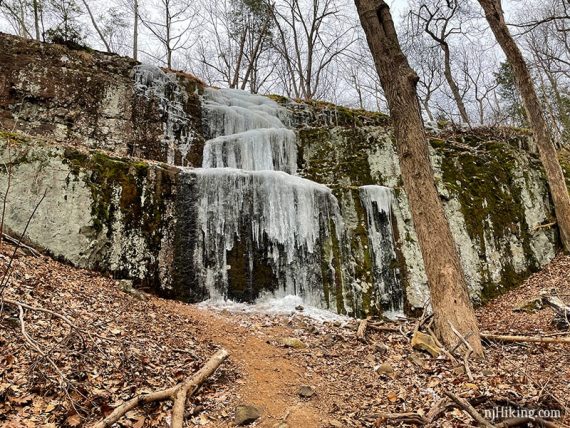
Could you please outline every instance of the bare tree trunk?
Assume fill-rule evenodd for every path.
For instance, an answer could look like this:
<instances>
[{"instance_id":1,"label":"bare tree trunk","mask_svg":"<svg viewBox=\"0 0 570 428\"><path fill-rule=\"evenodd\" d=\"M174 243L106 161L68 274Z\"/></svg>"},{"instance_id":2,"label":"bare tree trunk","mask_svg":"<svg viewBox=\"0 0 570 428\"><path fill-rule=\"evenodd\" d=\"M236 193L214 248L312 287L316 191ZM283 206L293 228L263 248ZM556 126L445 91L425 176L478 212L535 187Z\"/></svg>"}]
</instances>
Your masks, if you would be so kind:
<instances>
[{"instance_id":1,"label":"bare tree trunk","mask_svg":"<svg viewBox=\"0 0 570 428\"><path fill-rule=\"evenodd\" d=\"M37 41L40 41L40 35L39 14L39 7L38 0L33 0L34 23L35 29L35 36Z\"/></svg>"},{"instance_id":2,"label":"bare tree trunk","mask_svg":"<svg viewBox=\"0 0 570 428\"><path fill-rule=\"evenodd\" d=\"M436 332L446 346L456 345L457 337L452 329L456 329L468 340L477 356L483 356L479 330L454 241L434 181L434 175L429 157L428 146L416 91L418 77L409 64L400 46L388 5L382 0L355 0L358 11L387 101L393 123L404 188L408 196L414 224L417 233L429 283Z\"/></svg>"},{"instance_id":3,"label":"bare tree trunk","mask_svg":"<svg viewBox=\"0 0 570 428\"><path fill-rule=\"evenodd\" d=\"M447 43L443 42L441 46L444 53L444 75L452 93L452 95L459 110L462 121L469 125L470 125L470 121L462 98L460 94L459 88L455 82L452 75L451 66L451 61L449 47Z\"/></svg>"},{"instance_id":4,"label":"bare tree trunk","mask_svg":"<svg viewBox=\"0 0 570 428\"><path fill-rule=\"evenodd\" d=\"M250 56L251 56L244 78L242 82L241 89L244 90L251 76L256 64L261 47L266 36L270 20L270 16L267 16L265 20L261 31L258 37L254 48ZM253 87L251 92L254 92Z\"/></svg>"},{"instance_id":5,"label":"bare tree trunk","mask_svg":"<svg viewBox=\"0 0 570 428\"><path fill-rule=\"evenodd\" d=\"M237 88L239 82L239 78L241 69L241 65L244 54L246 41L248 30L249 29L245 28L243 30L242 36L240 40L239 50L233 77L230 83L230 88Z\"/></svg>"},{"instance_id":6,"label":"bare tree trunk","mask_svg":"<svg viewBox=\"0 0 570 428\"><path fill-rule=\"evenodd\" d=\"M133 58L134 60L138 60L138 29L139 13L139 9L138 0L134 0L133 9L134 9L134 13L133 36Z\"/></svg>"},{"instance_id":7,"label":"bare tree trunk","mask_svg":"<svg viewBox=\"0 0 570 428\"><path fill-rule=\"evenodd\" d=\"M570 198L564 176L552 138L550 131L547 125L541 105L529 71L521 52L511 35L505 22L500 0L479 0L491 29L504 52L513 70L517 86L522 98L530 125L539 150L540 158L546 173L553 201L562 243L565 251L570 253Z\"/></svg>"},{"instance_id":8,"label":"bare tree trunk","mask_svg":"<svg viewBox=\"0 0 570 428\"><path fill-rule=\"evenodd\" d=\"M165 45L167 60L167 68L170 69L172 68L172 52L170 42L171 44L171 21L170 8L170 4L167 0L164 4L165 4L165 31L166 29Z\"/></svg>"},{"instance_id":9,"label":"bare tree trunk","mask_svg":"<svg viewBox=\"0 0 570 428\"><path fill-rule=\"evenodd\" d=\"M94 16L87 2L87 0L83 0L83 3L87 11L93 26L104 45L107 52L111 52L110 46L109 45L98 25Z\"/></svg>"},{"instance_id":10,"label":"bare tree trunk","mask_svg":"<svg viewBox=\"0 0 570 428\"><path fill-rule=\"evenodd\" d=\"M24 4L20 2L20 11L19 9L20 17L19 19L20 23L20 34L18 34L22 37L27 37L29 34L31 39L31 36L25 25L25 13Z\"/></svg>"}]
</instances>

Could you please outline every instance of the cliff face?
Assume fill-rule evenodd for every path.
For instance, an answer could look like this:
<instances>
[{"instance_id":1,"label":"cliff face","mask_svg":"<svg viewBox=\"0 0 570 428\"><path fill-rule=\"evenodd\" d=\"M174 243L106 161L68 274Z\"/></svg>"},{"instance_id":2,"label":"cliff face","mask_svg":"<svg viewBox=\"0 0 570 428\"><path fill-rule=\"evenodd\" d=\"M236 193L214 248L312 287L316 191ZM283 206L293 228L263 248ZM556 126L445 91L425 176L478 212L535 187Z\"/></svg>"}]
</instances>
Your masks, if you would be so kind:
<instances>
[{"instance_id":1,"label":"cliff face","mask_svg":"<svg viewBox=\"0 0 570 428\"><path fill-rule=\"evenodd\" d=\"M7 131L21 131L30 135L44 137L52 141L106 150L121 156L134 156L181 165L199 165L202 145L200 98L202 83L195 77L181 73L167 73L155 67L144 67L131 59L89 50L72 50L60 45L40 43L0 33L0 126Z\"/></svg>"},{"instance_id":2,"label":"cliff face","mask_svg":"<svg viewBox=\"0 0 570 428\"><path fill-rule=\"evenodd\" d=\"M5 223L14 234L22 231L37 200L46 195L26 233L26 239L73 264L109 272L118 277L133 278L171 296L196 301L216 295L251 301L265 293L301 293L311 302L340 312L361 314L423 307L428 297L424 267L401 178L388 118L383 114L351 110L323 103L300 103L278 97L269 98L206 88L194 77L141 65L131 60L97 52L77 51L0 35L0 154L5 167L0 170L0 194L10 185ZM553 258L559 243L555 228L542 226L552 222L552 209L542 169L536 157L528 151L529 139L510 130L435 135L430 142L437 183L458 247L473 299L478 303L516 285ZM204 153L204 169L183 168L201 166Z\"/></svg>"}]
</instances>

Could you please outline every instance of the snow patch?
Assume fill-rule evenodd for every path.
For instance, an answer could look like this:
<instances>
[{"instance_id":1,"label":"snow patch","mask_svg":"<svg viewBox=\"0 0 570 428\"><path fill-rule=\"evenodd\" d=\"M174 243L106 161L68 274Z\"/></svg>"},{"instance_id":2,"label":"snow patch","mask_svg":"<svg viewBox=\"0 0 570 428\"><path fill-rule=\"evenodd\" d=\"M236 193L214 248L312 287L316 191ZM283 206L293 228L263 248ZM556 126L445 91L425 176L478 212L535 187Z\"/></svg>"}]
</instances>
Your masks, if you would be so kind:
<instances>
[{"instance_id":1,"label":"snow patch","mask_svg":"<svg viewBox=\"0 0 570 428\"><path fill-rule=\"evenodd\" d=\"M294 295L287 295L278 299L270 294L265 294L259 298L253 303L240 303L229 300L219 299L210 299L200 303L196 306L203 308L217 310L226 310L230 312L253 313L257 313L273 315L284 315L288 316L293 315L303 316L322 323L327 322L340 322L343 324L350 322L351 318L334 313L330 311L306 304L300 296ZM302 306L304 310L296 310L298 306Z\"/></svg>"}]
</instances>

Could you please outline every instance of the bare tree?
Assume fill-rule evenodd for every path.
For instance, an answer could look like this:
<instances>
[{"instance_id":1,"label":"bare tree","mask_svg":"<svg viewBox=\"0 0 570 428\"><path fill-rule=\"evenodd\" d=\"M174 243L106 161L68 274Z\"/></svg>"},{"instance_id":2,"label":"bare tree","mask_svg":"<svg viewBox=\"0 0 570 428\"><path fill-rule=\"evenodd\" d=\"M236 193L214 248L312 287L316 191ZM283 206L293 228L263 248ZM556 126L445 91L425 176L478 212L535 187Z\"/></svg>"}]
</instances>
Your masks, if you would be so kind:
<instances>
[{"instance_id":1,"label":"bare tree","mask_svg":"<svg viewBox=\"0 0 570 428\"><path fill-rule=\"evenodd\" d=\"M30 32L26 21L27 11L26 0L5 0L0 3L0 10L14 29L16 33L22 37L33 38L32 34Z\"/></svg>"},{"instance_id":2,"label":"bare tree","mask_svg":"<svg viewBox=\"0 0 570 428\"><path fill-rule=\"evenodd\" d=\"M541 160L545 170L553 201L562 243L566 252L570 252L570 198L562 169L560 165L550 130L546 122L542 107L525 60L520 50L512 37L505 21L500 0L479 0L489 25L512 67L516 83L524 104L528 119L532 128L535 140L538 147Z\"/></svg>"},{"instance_id":3,"label":"bare tree","mask_svg":"<svg viewBox=\"0 0 570 428\"><path fill-rule=\"evenodd\" d=\"M570 136L570 105L568 101L568 94L570 63L570 53L568 39L570 35L570 17L566 19L547 20L548 17L560 16L564 14L563 2L556 0L541 4L537 15L542 16L544 22L534 27L530 31L526 30L521 38L528 53L532 71L540 84L541 100L548 114L548 121L556 135L558 144L563 145Z\"/></svg>"},{"instance_id":4,"label":"bare tree","mask_svg":"<svg viewBox=\"0 0 570 428\"><path fill-rule=\"evenodd\" d=\"M195 26L194 18L195 14L194 5L195 3L191 0L158 0L148 5L146 15L139 9L139 17L140 21L150 32L162 47L164 52L161 58L168 68L172 68L173 62L173 53L181 49L187 48Z\"/></svg>"},{"instance_id":5,"label":"bare tree","mask_svg":"<svg viewBox=\"0 0 570 428\"><path fill-rule=\"evenodd\" d=\"M107 41L102 31L97 23L97 21L91 9L87 0L82 0L83 5L84 5L94 29L97 33L107 52L112 52L108 42Z\"/></svg>"},{"instance_id":6,"label":"bare tree","mask_svg":"<svg viewBox=\"0 0 570 428\"><path fill-rule=\"evenodd\" d=\"M277 32L275 46L282 60L292 95L298 98L311 99L318 97L321 90L321 86L331 65L344 50L354 43L353 30L352 25L342 25L346 20L335 0L283 0L273 7L275 28Z\"/></svg>"},{"instance_id":7,"label":"bare tree","mask_svg":"<svg viewBox=\"0 0 570 428\"><path fill-rule=\"evenodd\" d=\"M458 253L435 184L433 171L429 157L428 145L416 92L418 77L410 66L400 46L388 5L382 0L356 0L356 6L384 89L393 123L404 188L407 194L428 278L436 331L446 345L452 346L458 341L454 329L466 337L477 355L482 356L483 352L477 322L469 296Z\"/></svg>"},{"instance_id":8,"label":"bare tree","mask_svg":"<svg viewBox=\"0 0 570 428\"><path fill-rule=\"evenodd\" d=\"M462 73L466 81L470 82L469 88L472 88L471 92L477 113L479 124L483 126L486 122L486 112L489 111L493 98L494 93L498 85L497 80L492 76L497 63L496 58L489 58L482 49L474 50L472 47L468 50L463 50L461 55Z\"/></svg>"},{"instance_id":9,"label":"bare tree","mask_svg":"<svg viewBox=\"0 0 570 428\"><path fill-rule=\"evenodd\" d=\"M462 121L467 124L471 123L459 88L453 76L451 62L451 54L449 40L450 36L462 33L462 21L460 16L460 2L456 0L420 0L417 6L417 10L412 10L412 14L416 19L418 24L423 30L427 34L435 41L440 48L443 54L444 75L460 114Z\"/></svg>"},{"instance_id":10,"label":"bare tree","mask_svg":"<svg viewBox=\"0 0 570 428\"><path fill-rule=\"evenodd\" d=\"M272 5L262 0L215 0L205 4L203 8L205 20L208 25L208 32L199 39L198 48L199 61L205 66L215 71L220 81L232 88L244 89L248 86L252 92L256 93L268 77L271 67L265 69L263 60L267 52L271 47L271 29L273 22Z\"/></svg>"},{"instance_id":11,"label":"bare tree","mask_svg":"<svg viewBox=\"0 0 570 428\"><path fill-rule=\"evenodd\" d=\"M133 0L133 36L132 55L135 60L139 59L138 58L138 35L139 13L139 7L138 0Z\"/></svg>"},{"instance_id":12,"label":"bare tree","mask_svg":"<svg viewBox=\"0 0 570 428\"><path fill-rule=\"evenodd\" d=\"M442 58L440 54L435 47L430 46L423 34L416 34L415 35L408 25L403 36L402 47L413 69L417 71L419 79L417 87L418 94L422 107L430 122L434 122L435 120L431 105L434 96L438 90L440 90L444 83L444 78L441 71L443 69Z\"/></svg>"}]
</instances>

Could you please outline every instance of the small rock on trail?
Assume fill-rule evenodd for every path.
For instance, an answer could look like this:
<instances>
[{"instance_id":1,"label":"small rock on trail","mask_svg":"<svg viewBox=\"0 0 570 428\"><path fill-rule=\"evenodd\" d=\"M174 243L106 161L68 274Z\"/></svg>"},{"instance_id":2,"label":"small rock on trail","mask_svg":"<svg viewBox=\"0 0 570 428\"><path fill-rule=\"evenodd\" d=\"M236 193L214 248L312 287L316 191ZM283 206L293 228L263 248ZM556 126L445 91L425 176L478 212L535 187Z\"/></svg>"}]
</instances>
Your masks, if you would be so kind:
<instances>
[{"instance_id":1,"label":"small rock on trail","mask_svg":"<svg viewBox=\"0 0 570 428\"><path fill-rule=\"evenodd\" d=\"M243 426L248 425L252 423L261 417L261 413L259 409L254 406L248 405L241 405L236 408L234 421L237 426Z\"/></svg>"}]
</instances>

